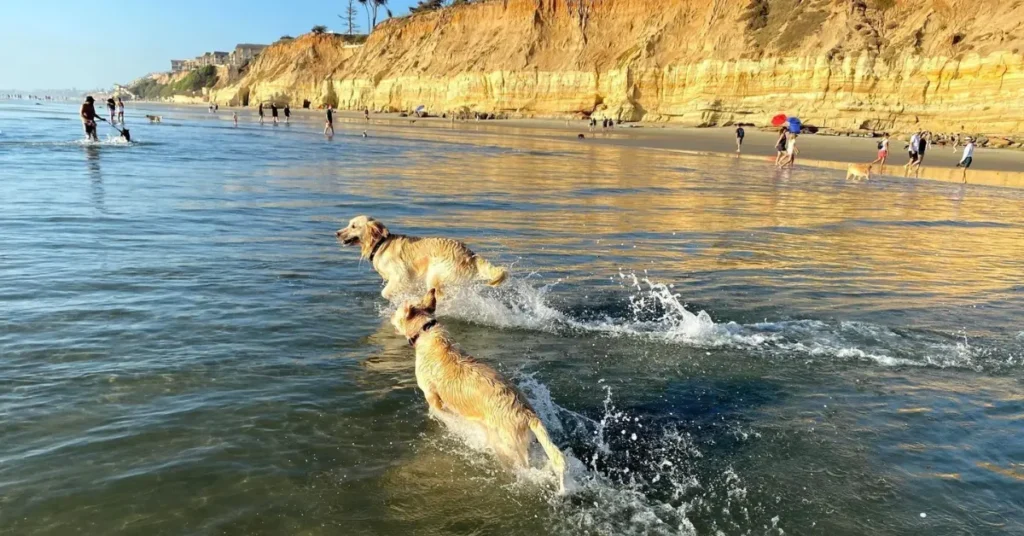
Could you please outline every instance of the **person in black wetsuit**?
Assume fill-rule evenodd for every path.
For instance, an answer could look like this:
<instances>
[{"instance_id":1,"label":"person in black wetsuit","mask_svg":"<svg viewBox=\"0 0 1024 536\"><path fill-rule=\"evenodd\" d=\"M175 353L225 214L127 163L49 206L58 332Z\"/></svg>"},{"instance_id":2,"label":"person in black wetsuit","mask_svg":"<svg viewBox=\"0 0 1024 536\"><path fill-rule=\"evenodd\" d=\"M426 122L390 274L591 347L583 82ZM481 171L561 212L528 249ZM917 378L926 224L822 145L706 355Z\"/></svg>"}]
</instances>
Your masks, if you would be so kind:
<instances>
[{"instance_id":1,"label":"person in black wetsuit","mask_svg":"<svg viewBox=\"0 0 1024 536\"><path fill-rule=\"evenodd\" d=\"M288 104L285 104L284 109L285 123L288 124L290 119L290 108Z\"/></svg>"},{"instance_id":2,"label":"person in black wetsuit","mask_svg":"<svg viewBox=\"0 0 1024 536\"><path fill-rule=\"evenodd\" d=\"M275 125L278 124L278 110L276 104L277 103L271 103L271 112L274 122Z\"/></svg>"}]
</instances>

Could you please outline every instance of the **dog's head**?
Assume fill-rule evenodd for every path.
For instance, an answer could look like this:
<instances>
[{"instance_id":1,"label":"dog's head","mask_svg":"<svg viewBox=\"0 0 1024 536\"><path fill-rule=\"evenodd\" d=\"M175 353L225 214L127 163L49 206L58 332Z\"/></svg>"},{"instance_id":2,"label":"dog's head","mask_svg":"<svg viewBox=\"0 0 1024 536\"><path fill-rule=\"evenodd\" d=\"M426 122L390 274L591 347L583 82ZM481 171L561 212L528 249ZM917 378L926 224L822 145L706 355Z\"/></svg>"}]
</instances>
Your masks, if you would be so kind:
<instances>
[{"instance_id":1,"label":"dog's head","mask_svg":"<svg viewBox=\"0 0 1024 536\"><path fill-rule=\"evenodd\" d=\"M359 244L361 248L362 257L368 257L374 246L380 241L388 237L390 233L384 225L378 221L365 215L361 215L351 219L347 226L335 232L337 239L347 246Z\"/></svg>"},{"instance_id":2,"label":"dog's head","mask_svg":"<svg viewBox=\"0 0 1024 536\"><path fill-rule=\"evenodd\" d=\"M391 322L398 334L403 336L412 341L420 334L425 325L433 321L437 302L435 289L430 289L418 304L410 300L398 308L391 318Z\"/></svg>"}]
</instances>

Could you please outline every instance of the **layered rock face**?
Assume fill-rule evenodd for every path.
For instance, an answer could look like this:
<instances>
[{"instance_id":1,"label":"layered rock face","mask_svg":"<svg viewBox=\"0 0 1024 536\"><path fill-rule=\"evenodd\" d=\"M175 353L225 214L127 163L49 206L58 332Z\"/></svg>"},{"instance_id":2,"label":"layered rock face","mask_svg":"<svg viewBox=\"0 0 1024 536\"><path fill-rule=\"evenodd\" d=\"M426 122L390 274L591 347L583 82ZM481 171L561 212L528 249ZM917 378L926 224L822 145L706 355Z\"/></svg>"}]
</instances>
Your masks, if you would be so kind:
<instances>
[{"instance_id":1,"label":"layered rock face","mask_svg":"<svg viewBox=\"0 0 1024 536\"><path fill-rule=\"evenodd\" d=\"M485 0L387 22L378 27L363 46L350 45L337 36L308 36L268 48L237 83L213 92L218 102L250 103L270 99L354 109L401 110L423 105L433 113L465 110L557 117L591 113L625 120L670 121L693 125L722 125L740 121L761 124L777 112L798 115L807 123L825 127L1018 133L1024 122L1024 3L987 0Z\"/></svg>"}]
</instances>

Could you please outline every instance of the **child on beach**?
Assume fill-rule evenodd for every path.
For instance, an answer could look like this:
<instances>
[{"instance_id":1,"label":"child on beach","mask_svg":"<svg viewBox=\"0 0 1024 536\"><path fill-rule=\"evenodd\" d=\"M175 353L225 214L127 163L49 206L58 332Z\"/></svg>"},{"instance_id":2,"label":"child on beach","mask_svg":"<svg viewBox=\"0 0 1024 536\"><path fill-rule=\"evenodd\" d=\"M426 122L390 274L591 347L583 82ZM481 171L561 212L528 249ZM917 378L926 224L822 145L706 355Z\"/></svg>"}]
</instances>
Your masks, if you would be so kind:
<instances>
[{"instance_id":1,"label":"child on beach","mask_svg":"<svg viewBox=\"0 0 1024 536\"><path fill-rule=\"evenodd\" d=\"M781 167L781 164L787 152L787 137L786 139L787 130L784 126L779 132L779 136L777 139L775 147L777 151L777 155L775 163L776 167Z\"/></svg>"},{"instance_id":2,"label":"child on beach","mask_svg":"<svg viewBox=\"0 0 1024 536\"><path fill-rule=\"evenodd\" d=\"M963 168L962 179L963 183L966 183L966 177L967 169L971 166L973 159L973 154L975 146L973 138L968 137L967 142L964 148L962 157L956 168Z\"/></svg>"},{"instance_id":3,"label":"child on beach","mask_svg":"<svg viewBox=\"0 0 1024 536\"><path fill-rule=\"evenodd\" d=\"M737 146L736 153L740 153L743 141L745 135L745 131L742 126L738 126L735 131L736 137L736 142Z\"/></svg>"},{"instance_id":4,"label":"child on beach","mask_svg":"<svg viewBox=\"0 0 1024 536\"><path fill-rule=\"evenodd\" d=\"M870 165L880 164L880 173L884 170L885 162L888 154L890 141L889 138L889 133L884 133L882 140L878 144L878 149L877 158Z\"/></svg>"}]
</instances>

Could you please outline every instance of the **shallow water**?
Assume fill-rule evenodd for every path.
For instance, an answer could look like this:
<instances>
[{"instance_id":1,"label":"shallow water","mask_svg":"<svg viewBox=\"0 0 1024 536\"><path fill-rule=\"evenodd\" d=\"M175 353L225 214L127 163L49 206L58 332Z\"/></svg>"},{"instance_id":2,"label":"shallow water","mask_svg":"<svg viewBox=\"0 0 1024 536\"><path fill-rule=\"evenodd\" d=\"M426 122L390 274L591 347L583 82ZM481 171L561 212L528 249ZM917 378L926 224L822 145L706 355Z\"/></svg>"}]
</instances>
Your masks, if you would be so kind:
<instances>
[{"instance_id":1,"label":"shallow water","mask_svg":"<svg viewBox=\"0 0 1024 536\"><path fill-rule=\"evenodd\" d=\"M500 134L434 127L400 128L342 123L331 141L319 135L319 116L300 114L291 126L230 125L230 113L162 107L163 125L144 124L141 109L128 108L134 143L82 144L72 106L0 102L0 530L4 534L1024 534L1024 211L1024 191L886 179L848 184L840 172L805 168L779 172L761 163L531 137L527 128ZM560 498L543 470L511 475L475 447L471 431L454 431L429 417L413 376L412 352L387 324L379 277L332 237L344 219L370 213L402 233L456 237L515 274L504 288L482 290L442 304L442 319L465 349L501 370L523 388L573 465L577 492Z\"/></svg>"}]
</instances>

